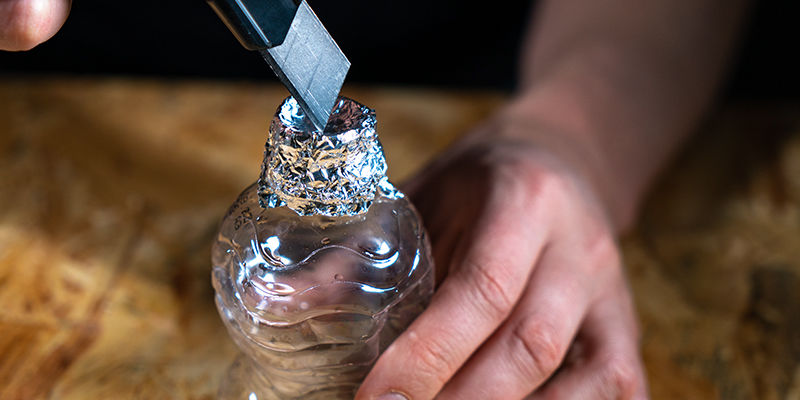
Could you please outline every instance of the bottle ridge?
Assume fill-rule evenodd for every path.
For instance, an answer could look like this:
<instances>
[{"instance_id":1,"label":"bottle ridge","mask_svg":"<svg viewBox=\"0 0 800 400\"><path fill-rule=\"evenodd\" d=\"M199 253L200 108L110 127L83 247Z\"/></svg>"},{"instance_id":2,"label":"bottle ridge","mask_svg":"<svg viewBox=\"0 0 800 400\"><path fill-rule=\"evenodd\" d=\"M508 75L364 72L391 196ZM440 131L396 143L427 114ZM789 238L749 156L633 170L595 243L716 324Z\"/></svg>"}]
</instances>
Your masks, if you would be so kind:
<instances>
[{"instance_id":1,"label":"bottle ridge","mask_svg":"<svg viewBox=\"0 0 800 400\"><path fill-rule=\"evenodd\" d=\"M430 246L419 216L407 198L387 180L384 153L377 136L374 111L350 99L339 97L324 132L313 128L294 99L289 96L279 108L271 123L260 178L241 193L224 217L212 248L212 280L220 316L241 353L220 385L219 397L229 399L351 399L378 356L423 310L433 293L434 277Z\"/></svg>"}]
</instances>

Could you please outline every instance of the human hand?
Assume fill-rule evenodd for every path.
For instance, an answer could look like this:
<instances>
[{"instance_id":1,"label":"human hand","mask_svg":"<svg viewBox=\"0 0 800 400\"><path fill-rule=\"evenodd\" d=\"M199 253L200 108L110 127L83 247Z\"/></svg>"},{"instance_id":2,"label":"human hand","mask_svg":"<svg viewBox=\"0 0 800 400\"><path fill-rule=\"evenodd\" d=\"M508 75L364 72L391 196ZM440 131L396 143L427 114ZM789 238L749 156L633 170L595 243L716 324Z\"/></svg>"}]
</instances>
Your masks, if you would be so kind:
<instances>
[{"instance_id":1,"label":"human hand","mask_svg":"<svg viewBox=\"0 0 800 400\"><path fill-rule=\"evenodd\" d=\"M0 49L16 51L29 50L52 37L63 25L69 13L71 5L71 0L0 0Z\"/></svg>"},{"instance_id":2,"label":"human hand","mask_svg":"<svg viewBox=\"0 0 800 400\"><path fill-rule=\"evenodd\" d=\"M581 159L560 149L542 147L541 143L497 132L496 127L466 139L414 181L407 192L417 205L432 239L437 270L444 277L428 309L385 351L365 380L356 398L360 400L374 399L385 393L401 393L411 399L516 399L532 394L531 398L641 399L647 397L645 377L638 350L638 334L631 297L622 269L614 233L603 206L577 165L563 161Z\"/></svg>"}]
</instances>

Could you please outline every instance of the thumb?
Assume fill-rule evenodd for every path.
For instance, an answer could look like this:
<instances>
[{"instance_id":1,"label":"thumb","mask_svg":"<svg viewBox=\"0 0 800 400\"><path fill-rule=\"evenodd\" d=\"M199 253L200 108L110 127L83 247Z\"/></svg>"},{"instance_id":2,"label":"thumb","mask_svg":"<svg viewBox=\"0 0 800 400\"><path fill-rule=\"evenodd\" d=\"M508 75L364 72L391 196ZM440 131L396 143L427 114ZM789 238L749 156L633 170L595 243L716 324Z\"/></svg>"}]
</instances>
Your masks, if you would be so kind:
<instances>
[{"instance_id":1,"label":"thumb","mask_svg":"<svg viewBox=\"0 0 800 400\"><path fill-rule=\"evenodd\" d=\"M72 0L0 0L0 49L4 50L19 51L29 50L52 37L63 25L69 13Z\"/></svg>"}]
</instances>

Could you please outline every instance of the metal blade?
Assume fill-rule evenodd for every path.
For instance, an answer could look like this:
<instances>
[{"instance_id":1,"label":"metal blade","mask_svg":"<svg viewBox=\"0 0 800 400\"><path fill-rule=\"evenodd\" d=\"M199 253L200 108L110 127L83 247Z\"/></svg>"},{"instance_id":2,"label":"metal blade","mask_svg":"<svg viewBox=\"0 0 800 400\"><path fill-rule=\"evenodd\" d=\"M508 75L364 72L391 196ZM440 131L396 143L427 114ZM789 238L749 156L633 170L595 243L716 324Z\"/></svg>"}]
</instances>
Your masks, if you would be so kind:
<instances>
[{"instance_id":1,"label":"metal blade","mask_svg":"<svg viewBox=\"0 0 800 400\"><path fill-rule=\"evenodd\" d=\"M302 1L296 13L285 39L281 45L260 51L273 70L300 105L314 126L320 130L324 130L350 65L348 60L306 2Z\"/></svg>"}]
</instances>

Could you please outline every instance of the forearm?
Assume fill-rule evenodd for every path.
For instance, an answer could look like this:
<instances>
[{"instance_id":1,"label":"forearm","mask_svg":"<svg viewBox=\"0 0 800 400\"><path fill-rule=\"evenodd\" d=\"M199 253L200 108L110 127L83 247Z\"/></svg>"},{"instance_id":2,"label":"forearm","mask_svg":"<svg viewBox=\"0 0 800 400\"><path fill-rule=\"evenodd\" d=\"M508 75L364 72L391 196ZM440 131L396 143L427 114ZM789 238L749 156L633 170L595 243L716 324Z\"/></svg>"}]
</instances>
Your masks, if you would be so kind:
<instances>
[{"instance_id":1,"label":"forearm","mask_svg":"<svg viewBox=\"0 0 800 400\"><path fill-rule=\"evenodd\" d=\"M691 130L709 102L719 82L745 7L746 0L647 1L633 0L545 0L538 8L524 47L518 98L506 112L505 118L533 120L538 125L552 128L566 141L579 148L579 158L618 229L623 229L632 221L637 206L648 184L671 153Z\"/></svg>"}]
</instances>

